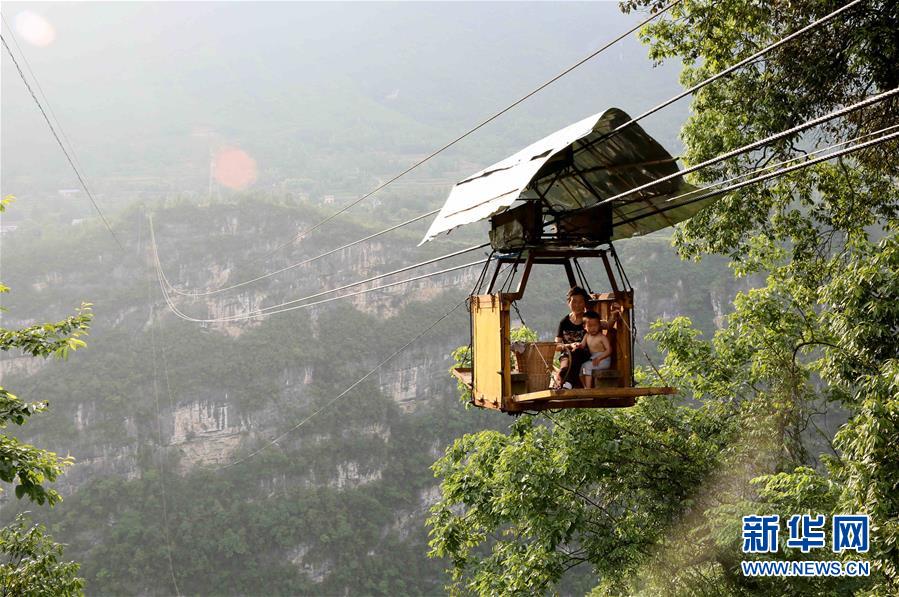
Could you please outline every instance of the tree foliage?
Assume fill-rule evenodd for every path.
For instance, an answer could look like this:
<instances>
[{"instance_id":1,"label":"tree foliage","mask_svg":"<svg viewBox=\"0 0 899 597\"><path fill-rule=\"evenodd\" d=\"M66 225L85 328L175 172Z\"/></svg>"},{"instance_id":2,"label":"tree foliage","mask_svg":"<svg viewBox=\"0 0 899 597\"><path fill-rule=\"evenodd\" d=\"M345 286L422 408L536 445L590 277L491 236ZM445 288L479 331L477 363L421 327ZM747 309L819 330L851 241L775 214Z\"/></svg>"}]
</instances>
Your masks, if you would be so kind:
<instances>
[{"instance_id":1,"label":"tree foliage","mask_svg":"<svg viewBox=\"0 0 899 597\"><path fill-rule=\"evenodd\" d=\"M541 591L559 583L567 567L586 564L600 580L594 594L701 595L898 593L899 589L899 367L899 202L897 144L892 142L742 189L723 197L676 230L675 245L682 257L697 260L711 254L727 255L736 276L762 278L762 286L737 294L723 327L705 339L686 317L656 322L650 335L665 356L660 379L681 389L681 401L648 397L628 412L563 412L543 422L519 422L508 435L484 432L460 438L433 468L442 481L443 497L430 518L433 555L449 557L457 590L485 593ZM685 164L696 164L899 84L899 4L877 0L858 4L830 22L694 94L691 116L682 130ZM692 85L838 8L843 2L811 0L787 3L679 1L666 17L646 27L641 34L654 59L683 61L682 84ZM871 560L872 576L858 579L816 578L752 579L740 574L740 516L763 513L869 514L872 526L871 551L863 556ZM693 182L701 185L729 178L897 124L898 103L893 98L802 135L794 136L695 173ZM622 8L660 10L666 1L630 0ZM823 559L781 546L774 559Z\"/></svg>"},{"instance_id":2,"label":"tree foliage","mask_svg":"<svg viewBox=\"0 0 899 597\"><path fill-rule=\"evenodd\" d=\"M83 594L84 580L76 576L80 566L74 562L61 561L62 555L62 546L54 542L46 533L45 526L37 524L30 524L24 515L19 515L14 523L0 529L0 596L5 597L21 596L26 597L66 597Z\"/></svg>"},{"instance_id":3,"label":"tree foliage","mask_svg":"<svg viewBox=\"0 0 899 597\"><path fill-rule=\"evenodd\" d=\"M532 593L557 582L566 570L583 563L592 563L597 573L611 577L635 565L664 536L669 520L692 507L699 482L711 472L732 431L704 410L679 406L670 400L646 401L625 412L571 412L552 417L552 425L544 425L527 416L517 421L508 434L488 430L459 438L433 468L442 480L443 497L430 516L432 554L452 561L456 589L484 594Z\"/></svg>"},{"instance_id":4,"label":"tree foliage","mask_svg":"<svg viewBox=\"0 0 899 597\"><path fill-rule=\"evenodd\" d=\"M15 492L18 499L25 496L41 505L47 501L51 506L61 499L57 491L45 488L44 483L54 481L73 460L69 457L60 457L55 453L26 444L9 435L0 434L0 480L9 483L16 482ZM59 322L36 325L17 330L0 329L0 350L7 351L18 349L32 357L50 357L66 358L69 352L83 346L84 342L78 338L86 333L92 316L89 304L84 303L77 314ZM48 402L25 402L4 388L0 387L0 429L5 429L10 424L23 425L32 414L46 411ZM9 290L4 287L0 292Z\"/></svg>"},{"instance_id":5,"label":"tree foliage","mask_svg":"<svg viewBox=\"0 0 899 597\"><path fill-rule=\"evenodd\" d=\"M80 594L83 581L75 576L79 565L72 563L58 563L63 548L44 535L44 527L34 526L26 530L26 521L20 517L14 525L0 529L0 552L7 560L0 565L0 588L4 595L61 595ZM74 460L70 457L60 457L56 453L27 444L6 433L0 433L0 480L6 483L15 483L15 496L20 499L26 497L36 503L54 505L62 499L58 492L44 485L54 481ZM76 314L58 322L34 325L15 330L0 328L0 351L19 350L29 357L48 357L67 358L68 353L86 345L80 337L87 333L92 316L90 305L84 302ZM0 386L0 430L4 430L11 424L22 426L32 414L45 411L49 405L46 401L27 403ZM0 204L0 211L4 211L11 198L7 197ZM0 294L10 291L6 286L0 285Z\"/></svg>"}]
</instances>

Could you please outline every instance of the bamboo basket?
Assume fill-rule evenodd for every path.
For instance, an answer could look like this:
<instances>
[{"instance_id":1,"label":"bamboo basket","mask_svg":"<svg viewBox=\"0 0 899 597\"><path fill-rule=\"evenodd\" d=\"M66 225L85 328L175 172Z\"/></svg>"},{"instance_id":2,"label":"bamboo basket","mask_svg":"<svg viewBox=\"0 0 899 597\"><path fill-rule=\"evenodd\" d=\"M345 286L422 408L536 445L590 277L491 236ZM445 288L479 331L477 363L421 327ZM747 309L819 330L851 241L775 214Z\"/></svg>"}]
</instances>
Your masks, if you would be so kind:
<instances>
[{"instance_id":1,"label":"bamboo basket","mask_svg":"<svg viewBox=\"0 0 899 597\"><path fill-rule=\"evenodd\" d=\"M523 351L514 351L519 372L527 376L526 386L528 393L550 389L556 342L533 342L527 344Z\"/></svg>"}]
</instances>

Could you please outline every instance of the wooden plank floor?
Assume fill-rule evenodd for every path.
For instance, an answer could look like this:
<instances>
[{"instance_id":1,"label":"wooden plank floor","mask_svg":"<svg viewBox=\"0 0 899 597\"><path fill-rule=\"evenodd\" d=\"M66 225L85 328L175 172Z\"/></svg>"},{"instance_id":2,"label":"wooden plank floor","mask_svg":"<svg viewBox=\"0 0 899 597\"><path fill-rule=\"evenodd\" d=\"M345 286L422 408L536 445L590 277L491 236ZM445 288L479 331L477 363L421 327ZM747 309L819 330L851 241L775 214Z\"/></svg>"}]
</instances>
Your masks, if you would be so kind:
<instances>
[{"instance_id":1,"label":"wooden plank floor","mask_svg":"<svg viewBox=\"0 0 899 597\"><path fill-rule=\"evenodd\" d=\"M594 399L613 399L633 398L644 396L674 394L677 389L669 387L604 387L604 388L555 390L551 389L512 396L512 400L517 403L526 403L549 400Z\"/></svg>"},{"instance_id":2,"label":"wooden plank floor","mask_svg":"<svg viewBox=\"0 0 899 597\"><path fill-rule=\"evenodd\" d=\"M513 402L506 412L513 413L517 412L530 411L557 410L576 408L580 409L593 408L624 408L636 405L636 398L632 397L622 397L620 398L570 398L551 400L546 400L527 402Z\"/></svg>"},{"instance_id":3,"label":"wooden plank floor","mask_svg":"<svg viewBox=\"0 0 899 597\"><path fill-rule=\"evenodd\" d=\"M637 397L675 394L677 390L671 387L602 387L604 388L549 390L514 395L510 397L505 410L510 411L559 409L566 408L617 408L633 406ZM472 377L471 368L455 368L452 374L471 389Z\"/></svg>"}]
</instances>

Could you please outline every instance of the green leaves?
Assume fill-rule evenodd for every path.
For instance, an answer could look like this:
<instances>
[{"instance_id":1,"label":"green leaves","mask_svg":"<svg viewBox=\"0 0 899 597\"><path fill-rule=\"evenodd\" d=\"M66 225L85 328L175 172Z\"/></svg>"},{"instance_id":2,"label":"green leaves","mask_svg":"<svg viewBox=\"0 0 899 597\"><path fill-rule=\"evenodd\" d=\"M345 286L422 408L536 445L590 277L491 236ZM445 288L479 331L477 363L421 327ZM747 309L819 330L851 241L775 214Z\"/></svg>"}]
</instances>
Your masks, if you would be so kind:
<instances>
[{"instance_id":1,"label":"green leaves","mask_svg":"<svg viewBox=\"0 0 899 597\"><path fill-rule=\"evenodd\" d=\"M588 562L600 579L596 594L670 594L672 585L686 594L847 593L863 590L892 595L899 586L899 361L899 163L893 143L731 192L678 228L673 241L682 257L697 260L714 253L729 257L735 273L747 281L712 338L703 338L687 317L655 322L649 335L665 356L660 375L690 400L690 407L664 399L645 399L626 412L564 412L541 423L529 420L516 423L508 434L484 433L462 437L434 467L444 493L430 520L432 554L451 558L456 590L485 593L540 592L559 581L566 567ZM899 85L899 39L884 32L899 30L897 3L872 0L694 94L689 119L681 131L686 166L701 162ZM782 580L776 585L744 578L739 572L738 518L744 513L778 512L784 516L799 512L868 512L876 529L871 554L875 574L862 580ZM783 4L724 0L681 2L640 32L653 60L681 59L683 85L693 85L834 10L839 3L806 1ZM691 175L698 186L737 178L759 168L788 164L805 152L871 134L895 123L896 102L867 109ZM849 420L833 438L816 427L844 415L825 412L833 400L841 400ZM628 0L622 8L661 10L665 0Z\"/></svg>"},{"instance_id":2,"label":"green leaves","mask_svg":"<svg viewBox=\"0 0 899 597\"><path fill-rule=\"evenodd\" d=\"M14 349L19 349L32 356L39 357L53 356L64 359L68 357L69 352L86 346L85 341L78 339L87 334L93 316L90 303L82 303L77 315L68 317L64 320L53 323L40 324L16 330L10 330L0 327L0 350L7 351Z\"/></svg>"},{"instance_id":3,"label":"green leaves","mask_svg":"<svg viewBox=\"0 0 899 597\"><path fill-rule=\"evenodd\" d=\"M0 435L0 480L9 483L17 482L15 492L17 498L27 497L39 504L47 503L52 506L61 500L61 496L54 490L45 489L44 483L55 481L65 467L70 466L75 460L70 457L61 458L54 453L39 449L8 436Z\"/></svg>"},{"instance_id":4,"label":"green leaves","mask_svg":"<svg viewBox=\"0 0 899 597\"><path fill-rule=\"evenodd\" d=\"M55 480L65 467L71 465L74 461L71 457L59 458L56 454L22 443L15 438L0 434L0 480L9 483L17 481L15 492L17 498L27 497L39 504L47 503L53 505L62 499L55 490L48 490L43 487L44 482ZM45 411L47 403L26 403L0 387L0 428L5 428L10 422L21 426L33 413Z\"/></svg>"},{"instance_id":5,"label":"green leaves","mask_svg":"<svg viewBox=\"0 0 899 597\"><path fill-rule=\"evenodd\" d=\"M623 578L664 533L667 524L691 510L698 481L711 470L733 428L706 420L715 417L711 410L676 406L665 398L652 398L623 411L568 411L551 416L552 424L542 425L530 417L519 419L506 434L490 431L466 435L456 441L434 466L435 475L442 479L442 500L431 509L431 555L450 559L455 590L483 593L535 593L559 581L566 570L585 563L607 578Z\"/></svg>"},{"instance_id":6,"label":"green leaves","mask_svg":"<svg viewBox=\"0 0 899 597\"><path fill-rule=\"evenodd\" d=\"M535 342L539 340L539 336L536 331L529 328L523 325L517 326L511 329L510 334L510 338L511 342Z\"/></svg>"},{"instance_id":7,"label":"green leaves","mask_svg":"<svg viewBox=\"0 0 899 597\"><path fill-rule=\"evenodd\" d=\"M48 403L25 403L17 397L0 386L0 428L4 428L11 422L20 425L24 424L26 418L37 412L45 411Z\"/></svg>"},{"instance_id":8,"label":"green leaves","mask_svg":"<svg viewBox=\"0 0 899 597\"><path fill-rule=\"evenodd\" d=\"M56 596L83 595L84 581L76 576L80 565L70 562L59 562L63 548L44 535L44 527L36 525L26 529L26 520L20 516L14 524L0 530L0 595ZM17 499L27 498L40 505L47 504L52 506L62 499L57 491L47 488L44 484L54 482L65 468L75 462L72 457L61 458L52 452L34 447L8 435L0 434L0 482L15 483L14 493ZM92 316L90 303L83 303L76 314L56 323L39 324L16 330L0 328L0 350L7 351L17 349L33 357L55 357L65 359L69 353L87 345L79 338L87 334ZM10 423L22 426L30 416L47 409L47 402L27 403L0 386L0 429L6 429ZM11 198L6 196L0 203L1 212ZM0 284L0 292L8 292L8 288Z\"/></svg>"},{"instance_id":9,"label":"green leaves","mask_svg":"<svg viewBox=\"0 0 899 597\"><path fill-rule=\"evenodd\" d=\"M43 525L31 524L24 514L19 514L14 523L0 530L0 596L57 597L65 597L83 595L84 579L77 577L79 563L61 561L64 546L53 542Z\"/></svg>"},{"instance_id":10,"label":"green leaves","mask_svg":"<svg viewBox=\"0 0 899 597\"><path fill-rule=\"evenodd\" d=\"M754 504L782 510L869 512L883 536L872 542L875 568L884 575L870 578L875 592L893 593L899 581L899 534L893 521L899 508L899 476L896 363L899 358L899 255L896 220L899 209L895 143L802 170L731 194L678 229L675 243L683 256L696 259L713 252L729 255L738 276L766 274L765 286L738 294L726 326L706 345L681 320L657 324L652 334L666 354L667 373L699 400L724 400L729 393L742 403L735 413L758 442L766 426L780 430L786 447L779 457L753 467L759 474L746 495ZM894 3L874 0L766 56L763 63L742 70L701 90L693 98L692 115L682 131L686 163L696 163L899 84L896 62L899 40L883 36L899 27L899 10ZM686 61L682 81L694 83L835 9L835 3L751 4L735 1L678 3L672 11L673 21L653 23L642 34L655 59L678 57ZM813 148L851 139L895 123L895 103L888 102L829 123L810 135L790 139L695 174L696 183L707 183L742 174L754 168L800 156L799 146ZM850 419L833 438L834 454L821 457L817 468L802 466L816 462L806 451L816 410L830 400L841 399ZM624 4L629 9L662 3L636 0Z\"/></svg>"}]
</instances>

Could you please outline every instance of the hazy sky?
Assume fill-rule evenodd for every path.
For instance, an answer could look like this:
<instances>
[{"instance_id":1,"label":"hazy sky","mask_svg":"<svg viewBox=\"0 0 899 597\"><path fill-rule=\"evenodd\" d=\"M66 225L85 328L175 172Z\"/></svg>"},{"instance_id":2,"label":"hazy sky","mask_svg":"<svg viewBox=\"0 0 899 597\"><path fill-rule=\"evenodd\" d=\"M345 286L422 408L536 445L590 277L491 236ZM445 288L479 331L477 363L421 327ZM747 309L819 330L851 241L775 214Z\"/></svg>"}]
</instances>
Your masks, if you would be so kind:
<instances>
[{"instance_id":1,"label":"hazy sky","mask_svg":"<svg viewBox=\"0 0 899 597\"><path fill-rule=\"evenodd\" d=\"M210 156L224 148L245 151L258 169L250 186L268 187L286 178L339 178L340 168L355 168L370 176L389 176L417 155L428 153L593 51L643 17L621 15L615 3L130 3L4 3L4 40L13 41L7 25L15 29L17 45L10 43L18 59L24 53L92 184L104 191L139 188L198 191L207 182ZM486 165L563 126L614 104L634 115L677 91L677 65L652 68L643 46L629 38L457 146L447 157ZM5 52L2 61L2 192L23 194L77 187L77 182ZM686 113L686 103L646 122L646 128L674 152L675 135ZM445 165L436 160L431 175L439 176Z\"/></svg>"}]
</instances>

